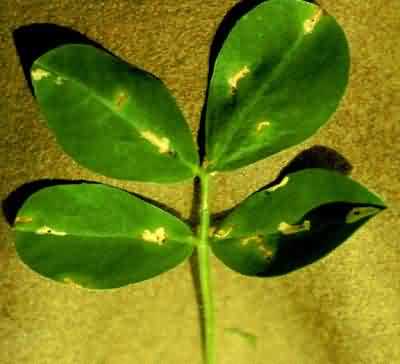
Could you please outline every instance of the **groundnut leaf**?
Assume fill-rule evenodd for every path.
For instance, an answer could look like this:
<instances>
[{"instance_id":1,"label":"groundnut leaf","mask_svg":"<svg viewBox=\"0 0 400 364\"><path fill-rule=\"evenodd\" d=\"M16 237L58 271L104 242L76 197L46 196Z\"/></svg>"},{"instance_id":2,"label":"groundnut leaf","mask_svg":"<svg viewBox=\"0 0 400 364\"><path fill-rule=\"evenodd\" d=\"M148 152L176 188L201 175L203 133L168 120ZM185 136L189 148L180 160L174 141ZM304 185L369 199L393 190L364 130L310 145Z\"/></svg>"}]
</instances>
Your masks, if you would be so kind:
<instances>
[{"instance_id":1,"label":"groundnut leaf","mask_svg":"<svg viewBox=\"0 0 400 364\"><path fill-rule=\"evenodd\" d=\"M54 133L58 142L67 154L85 167L103 175L120 179L164 183L175 182L191 178L195 175L198 162L198 156L191 132L174 99L162 81L144 71L134 67L104 51L92 46L80 44L69 44L51 50L40 57L33 63L31 74L35 95L49 127Z\"/></svg>"},{"instance_id":2,"label":"groundnut leaf","mask_svg":"<svg viewBox=\"0 0 400 364\"><path fill-rule=\"evenodd\" d=\"M46 277L58 281L88 288L98 289L115 288L148 279L171 269L187 258L193 251L193 237L190 228L176 217L124 191L106 185L82 183L84 184L60 185L45 188L31 195L18 212L15 222L17 254L29 268Z\"/></svg>"},{"instance_id":3,"label":"groundnut leaf","mask_svg":"<svg viewBox=\"0 0 400 364\"><path fill-rule=\"evenodd\" d=\"M284 149L297 144L312 136L330 117L337 107L344 93L348 81L349 65L349 50L344 32L334 18L315 5L301 0L270 0L260 4L240 18L229 33L216 59L210 84L206 114L206 154L209 171L231 170L245 166L279 152Z\"/></svg>"},{"instance_id":4,"label":"groundnut leaf","mask_svg":"<svg viewBox=\"0 0 400 364\"><path fill-rule=\"evenodd\" d=\"M276 185L253 194L237 207L212 230L211 246L215 255L230 268L245 275L256 276L273 276L285 274L310 264L325 256L342 243L370 219L386 207L380 198L350 178L337 172L316 168L307 169L287 175Z\"/></svg>"}]
</instances>

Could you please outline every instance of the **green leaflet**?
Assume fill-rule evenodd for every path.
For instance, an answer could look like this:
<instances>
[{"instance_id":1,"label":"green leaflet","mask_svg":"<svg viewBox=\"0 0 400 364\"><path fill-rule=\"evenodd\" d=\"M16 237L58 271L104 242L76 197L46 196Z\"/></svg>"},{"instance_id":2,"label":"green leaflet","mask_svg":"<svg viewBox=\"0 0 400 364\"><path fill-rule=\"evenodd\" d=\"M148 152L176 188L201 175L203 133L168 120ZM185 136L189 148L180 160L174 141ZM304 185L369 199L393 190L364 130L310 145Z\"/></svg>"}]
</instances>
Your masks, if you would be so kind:
<instances>
[{"instance_id":1,"label":"green leaflet","mask_svg":"<svg viewBox=\"0 0 400 364\"><path fill-rule=\"evenodd\" d=\"M31 69L31 75L37 100L50 128L55 134L64 151L82 165L98 173L114 178L161 183L175 182L194 177L197 170L198 156L190 130L174 99L161 81L150 74L138 69L103 51L91 46L79 44L69 44L54 49L44 54L35 61Z\"/></svg>"},{"instance_id":2,"label":"green leaflet","mask_svg":"<svg viewBox=\"0 0 400 364\"><path fill-rule=\"evenodd\" d=\"M287 273L312 263L326 255L342 243L373 216L386 208L381 199L353 180L336 172L316 168L307 169L287 175L279 184L268 189L254 193L236 208L220 223L211 240L212 250L217 257L233 270L246 275L257 276L273 276Z\"/></svg>"},{"instance_id":3,"label":"green leaflet","mask_svg":"<svg viewBox=\"0 0 400 364\"><path fill-rule=\"evenodd\" d=\"M51 279L90 288L99 289L114 288L148 279L173 268L191 255L194 247L192 232L188 226L174 216L119 189L99 184L76 184L47 187L31 195L19 211L15 222L16 238L16 248L19 256L31 269Z\"/></svg>"},{"instance_id":4,"label":"green leaflet","mask_svg":"<svg viewBox=\"0 0 400 364\"><path fill-rule=\"evenodd\" d=\"M216 60L210 85L206 116L206 153L209 171L220 170L232 170L250 164L303 141L314 134L329 118L336 109L347 85L349 68L349 51L344 32L334 19L315 5L299 0L270 0L257 6L241 18L231 30Z\"/></svg>"}]
</instances>

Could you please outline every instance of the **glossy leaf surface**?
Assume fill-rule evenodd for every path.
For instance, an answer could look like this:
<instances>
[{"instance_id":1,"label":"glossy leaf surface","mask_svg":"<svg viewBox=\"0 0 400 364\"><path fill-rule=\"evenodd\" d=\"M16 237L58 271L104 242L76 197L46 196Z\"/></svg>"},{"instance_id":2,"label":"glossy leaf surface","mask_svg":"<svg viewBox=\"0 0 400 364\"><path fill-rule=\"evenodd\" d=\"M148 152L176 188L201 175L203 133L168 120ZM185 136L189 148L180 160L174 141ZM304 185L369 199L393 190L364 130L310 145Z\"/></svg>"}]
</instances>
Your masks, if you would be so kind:
<instances>
[{"instance_id":1,"label":"glossy leaf surface","mask_svg":"<svg viewBox=\"0 0 400 364\"><path fill-rule=\"evenodd\" d=\"M98 289L114 288L151 278L174 267L191 255L193 248L192 233L189 227L177 218L150 204L119 189L99 184L77 184L56 186L45 188L33 194L25 203L19 211L15 223L17 252L25 264L35 271L48 278L89 288Z\"/></svg>"},{"instance_id":2,"label":"glossy leaf surface","mask_svg":"<svg viewBox=\"0 0 400 364\"><path fill-rule=\"evenodd\" d=\"M232 29L224 43L216 60L210 85L206 116L206 152L209 171L218 170L230 170L245 166L299 143L311 136L325 123L336 109L344 93L348 81L349 63L349 51L344 32L332 16L325 13L317 6L301 0L271 0L260 4L239 19Z\"/></svg>"},{"instance_id":3,"label":"glossy leaf surface","mask_svg":"<svg viewBox=\"0 0 400 364\"><path fill-rule=\"evenodd\" d=\"M212 237L211 244L214 254L230 268L245 275L256 276L272 276L285 274L312 263L326 255L342 243L373 216L386 208L381 199L353 180L336 172L316 168L308 169L286 175L279 184L253 194L230 213L219 225Z\"/></svg>"},{"instance_id":4,"label":"glossy leaf surface","mask_svg":"<svg viewBox=\"0 0 400 364\"><path fill-rule=\"evenodd\" d=\"M37 59L31 69L31 75L37 100L50 128L55 134L64 151L82 165L98 173L111 177L122 179L164 183L181 181L193 177L198 163L198 156L191 132L175 101L163 83L149 73L142 71L103 51L92 46L77 44L70 44L53 49Z\"/></svg>"}]
</instances>

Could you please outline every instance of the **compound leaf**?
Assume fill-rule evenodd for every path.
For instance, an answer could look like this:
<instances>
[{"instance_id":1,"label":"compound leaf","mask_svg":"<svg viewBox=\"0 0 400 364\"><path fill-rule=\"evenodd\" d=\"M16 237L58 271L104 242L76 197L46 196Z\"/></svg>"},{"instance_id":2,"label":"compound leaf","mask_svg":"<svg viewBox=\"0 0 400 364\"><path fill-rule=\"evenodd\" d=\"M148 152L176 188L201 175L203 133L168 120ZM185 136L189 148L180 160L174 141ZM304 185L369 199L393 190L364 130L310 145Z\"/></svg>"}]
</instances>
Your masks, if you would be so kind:
<instances>
[{"instance_id":1,"label":"compound leaf","mask_svg":"<svg viewBox=\"0 0 400 364\"><path fill-rule=\"evenodd\" d=\"M18 212L15 222L17 252L23 262L33 270L48 278L66 283L72 283L83 287L97 289L116 288L153 277L173 268L189 256L193 249L193 237L190 228L176 217L124 191L106 185L83 183L85 184L60 185L45 188L31 195Z\"/></svg>"},{"instance_id":2,"label":"compound leaf","mask_svg":"<svg viewBox=\"0 0 400 364\"><path fill-rule=\"evenodd\" d=\"M257 276L273 276L285 274L315 262L332 251L372 217L386 208L381 199L353 180L337 172L316 168L312 168L289 174L283 178L279 184L252 194L229 214L218 226L217 230L212 233L211 246L214 254L230 268L244 275Z\"/></svg>"}]
</instances>

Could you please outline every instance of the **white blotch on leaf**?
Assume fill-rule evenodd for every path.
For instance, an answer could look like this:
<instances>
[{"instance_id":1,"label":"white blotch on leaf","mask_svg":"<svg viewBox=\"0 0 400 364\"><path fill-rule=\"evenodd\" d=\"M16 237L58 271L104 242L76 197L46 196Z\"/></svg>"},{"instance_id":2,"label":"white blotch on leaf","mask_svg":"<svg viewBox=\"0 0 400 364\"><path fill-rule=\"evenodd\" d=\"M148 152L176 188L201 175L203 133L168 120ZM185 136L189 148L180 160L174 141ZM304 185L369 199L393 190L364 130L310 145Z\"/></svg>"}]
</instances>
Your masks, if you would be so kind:
<instances>
[{"instance_id":1,"label":"white blotch on leaf","mask_svg":"<svg viewBox=\"0 0 400 364\"><path fill-rule=\"evenodd\" d=\"M311 224L309 220L305 220L303 224L296 225L292 225L288 224L285 222L281 222L278 227L278 229L282 234L287 235L293 234L304 231L310 230L311 226Z\"/></svg>"},{"instance_id":2,"label":"white blotch on leaf","mask_svg":"<svg viewBox=\"0 0 400 364\"><path fill-rule=\"evenodd\" d=\"M51 228L47 226L43 226L39 228L35 231L36 234L43 235L48 235L46 234L52 235L63 236L67 235L67 233L62 231L58 231Z\"/></svg>"},{"instance_id":3,"label":"white blotch on leaf","mask_svg":"<svg viewBox=\"0 0 400 364\"><path fill-rule=\"evenodd\" d=\"M237 86L238 82L248 74L250 73L250 69L246 66L244 66L241 70L231 77L228 82L231 88L232 95L237 88Z\"/></svg>"},{"instance_id":4,"label":"white blotch on leaf","mask_svg":"<svg viewBox=\"0 0 400 364\"><path fill-rule=\"evenodd\" d=\"M361 219L362 218L369 216L374 215L380 211L382 211L378 208L372 207L356 207L349 211L349 212L346 216L345 222L348 223L352 223L357 221Z\"/></svg>"},{"instance_id":5,"label":"white blotch on leaf","mask_svg":"<svg viewBox=\"0 0 400 364\"><path fill-rule=\"evenodd\" d=\"M318 8L314 14L308 19L304 22L303 27L304 25L304 33L307 34L311 33L314 29L317 24L320 20L323 14L323 10L320 8Z\"/></svg>"},{"instance_id":6,"label":"white blotch on leaf","mask_svg":"<svg viewBox=\"0 0 400 364\"><path fill-rule=\"evenodd\" d=\"M50 76L50 74L49 72L44 70L40 68L37 68L33 70L32 69L31 73L33 80L38 81L40 81L42 79Z\"/></svg>"},{"instance_id":7,"label":"white blotch on leaf","mask_svg":"<svg viewBox=\"0 0 400 364\"><path fill-rule=\"evenodd\" d=\"M150 232L152 231L146 229L142 234L142 239L146 241L153 242L159 245L163 245L163 244L167 237L165 230L163 227L158 227L154 232Z\"/></svg>"},{"instance_id":8,"label":"white blotch on leaf","mask_svg":"<svg viewBox=\"0 0 400 364\"><path fill-rule=\"evenodd\" d=\"M284 186L288 183L289 179L288 175L287 177L286 175L279 184L269 187L271 188L266 189L266 191L271 192L272 192Z\"/></svg>"},{"instance_id":9,"label":"white blotch on leaf","mask_svg":"<svg viewBox=\"0 0 400 364\"><path fill-rule=\"evenodd\" d=\"M144 138L152 144L159 148L159 153L163 154L171 152L170 144L170 140L168 138L164 137L160 137L154 134L153 132L149 131L144 131L142 132L141 133L142 137Z\"/></svg>"}]
</instances>

